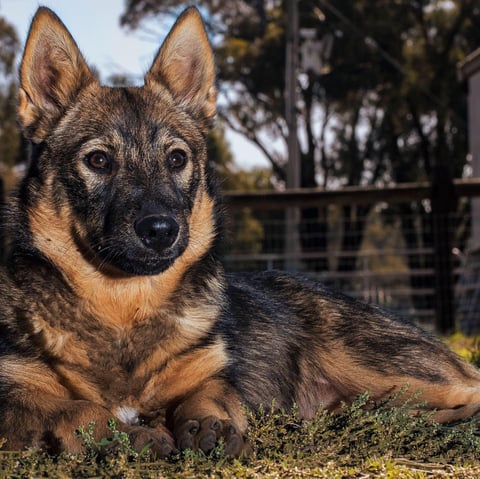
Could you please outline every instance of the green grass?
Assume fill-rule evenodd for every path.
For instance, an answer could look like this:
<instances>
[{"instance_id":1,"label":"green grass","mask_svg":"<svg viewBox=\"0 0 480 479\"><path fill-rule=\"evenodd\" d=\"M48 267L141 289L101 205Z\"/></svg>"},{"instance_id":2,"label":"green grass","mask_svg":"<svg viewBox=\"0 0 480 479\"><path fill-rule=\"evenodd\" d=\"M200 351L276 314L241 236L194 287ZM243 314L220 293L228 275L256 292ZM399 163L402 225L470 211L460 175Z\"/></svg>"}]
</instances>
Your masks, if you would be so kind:
<instances>
[{"instance_id":1,"label":"green grass","mask_svg":"<svg viewBox=\"0 0 480 479\"><path fill-rule=\"evenodd\" d=\"M411 404L392 409L388 403L374 409L364 409L369 399L365 394L340 414L334 415L321 410L313 420L300 420L294 411L287 413L268 409L249 415L251 424L249 436L254 451L250 457L242 459L227 458L223 454L221 445L209 455L187 451L165 460L152 460L147 450L140 454L133 452L126 437L114 430L115 446L107 440L96 444L88 430L81 432L88 451L83 455L64 455L53 457L33 450L14 453L0 453L0 477L23 478L181 478L264 478L364 478L373 477L396 478L429 478L433 477L480 478L480 436L476 420L453 426L444 426L432 422L428 414L412 417L408 410Z\"/></svg>"}]
</instances>

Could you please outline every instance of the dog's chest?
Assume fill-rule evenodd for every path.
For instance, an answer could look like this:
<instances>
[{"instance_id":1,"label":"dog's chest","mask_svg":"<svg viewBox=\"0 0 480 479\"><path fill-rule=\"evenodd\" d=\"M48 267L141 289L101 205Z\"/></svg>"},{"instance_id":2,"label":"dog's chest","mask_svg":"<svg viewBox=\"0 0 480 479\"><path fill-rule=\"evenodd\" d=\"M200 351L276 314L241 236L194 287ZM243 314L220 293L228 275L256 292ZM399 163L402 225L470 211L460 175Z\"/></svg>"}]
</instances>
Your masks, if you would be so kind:
<instances>
[{"instance_id":1,"label":"dog's chest","mask_svg":"<svg viewBox=\"0 0 480 479\"><path fill-rule=\"evenodd\" d=\"M158 357L164 345L169 345L169 335L164 327L156 326L150 322L126 329L105 327L94 319L69 312L69 322L55 321L41 314L33 315L31 321L32 336L31 340L40 353L60 375L66 377L68 383L77 395L79 391L93 391L105 398L124 396L130 393L139 391L149 378L144 374L138 374L145 363L151 362L153 357ZM80 396L89 395L84 392Z\"/></svg>"},{"instance_id":2,"label":"dog's chest","mask_svg":"<svg viewBox=\"0 0 480 479\"><path fill-rule=\"evenodd\" d=\"M219 373L227 363L225 347L222 341L211 333L211 326L217 313L214 307L183 308L178 314L163 312L157 316L124 326L113 327L109 324L105 325L98 318L83 314L81 310L67 309L55 318L36 315L32 320L33 339L48 360L50 367L58 374L60 383L67 386L72 397L90 400L103 405L113 411L120 410L118 417L133 423L137 414L153 417L173 400L196 388L199 382L212 375Z\"/></svg>"}]
</instances>

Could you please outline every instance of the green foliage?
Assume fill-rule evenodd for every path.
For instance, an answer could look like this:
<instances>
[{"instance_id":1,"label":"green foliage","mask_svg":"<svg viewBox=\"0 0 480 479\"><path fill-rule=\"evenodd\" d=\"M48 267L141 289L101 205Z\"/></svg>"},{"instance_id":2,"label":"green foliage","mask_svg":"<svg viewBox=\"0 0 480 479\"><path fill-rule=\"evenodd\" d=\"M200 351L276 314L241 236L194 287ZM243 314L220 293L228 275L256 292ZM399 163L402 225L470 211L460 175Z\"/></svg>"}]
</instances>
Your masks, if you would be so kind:
<instances>
[{"instance_id":1,"label":"green foliage","mask_svg":"<svg viewBox=\"0 0 480 479\"><path fill-rule=\"evenodd\" d=\"M399 400L399 396L375 408L370 407L368 395L364 393L350 407L344 407L342 414L334 414L321 410L313 420L299 420L295 413L280 413L272 411L251 417L252 431L251 438L257 458L268 458L277 462L289 457L297 463L308 462L328 463L334 459L337 466L353 466L373 457L401 458L418 461L459 464L476 463L480 453L480 438L476 429L478 422L474 421L461 427L455 427L440 425L432 421L429 413L412 416L411 409L418 407L409 402L401 406L393 407L391 402Z\"/></svg>"},{"instance_id":2,"label":"green foliage","mask_svg":"<svg viewBox=\"0 0 480 479\"><path fill-rule=\"evenodd\" d=\"M271 174L269 170L263 169L241 170L235 164L228 144L225 138L225 132L221 126L217 126L207 137L207 149L209 165L215 172L220 181L222 191L231 191L236 190L249 191L257 189L271 189ZM229 253L257 253L261 252L264 233L262 224L255 218L250 209L244 208L234 214L234 220L229 225Z\"/></svg>"},{"instance_id":3,"label":"green foliage","mask_svg":"<svg viewBox=\"0 0 480 479\"><path fill-rule=\"evenodd\" d=\"M0 17L0 72L6 76L10 76L14 71L15 60L18 49L19 43L17 34L13 26L6 21L5 19Z\"/></svg>"},{"instance_id":4,"label":"green foliage","mask_svg":"<svg viewBox=\"0 0 480 479\"><path fill-rule=\"evenodd\" d=\"M0 166L11 167L20 161L23 152L22 147L22 142L16 121L17 89L16 84L12 81L10 84L0 89Z\"/></svg>"},{"instance_id":5,"label":"green foliage","mask_svg":"<svg viewBox=\"0 0 480 479\"><path fill-rule=\"evenodd\" d=\"M112 434L107 438L103 438L98 441L95 438L95 423L91 422L86 428L80 427L75 433L82 441L85 448L85 453L87 457L95 458L98 456L104 456L108 453L114 451L116 455L123 456L127 459L144 459L149 457L149 445L145 446L143 450L139 452L132 447L128 434L118 430L116 420L112 418L108 423L107 427Z\"/></svg>"},{"instance_id":6,"label":"green foliage","mask_svg":"<svg viewBox=\"0 0 480 479\"><path fill-rule=\"evenodd\" d=\"M469 358L469 361L477 367L480 368L480 337L476 337L473 342L473 346L470 350Z\"/></svg>"},{"instance_id":7,"label":"green foliage","mask_svg":"<svg viewBox=\"0 0 480 479\"><path fill-rule=\"evenodd\" d=\"M271 177L271 172L269 169L257 168L253 168L249 170L244 170L235 165L233 156L228 143L225 137L225 130L222 124L218 124L209 134L207 138L207 155L210 168L212 168L220 182L221 189L224 191L233 191L238 190L243 191L266 190L272 188Z\"/></svg>"},{"instance_id":8,"label":"green foliage","mask_svg":"<svg viewBox=\"0 0 480 479\"><path fill-rule=\"evenodd\" d=\"M86 445L86 453L81 455L62 454L56 458L34 450L22 452L0 453L0 476L15 478L39 477L78 478L94 477L115 478L272 477L286 478L295 477L352 478L366 477L409 478L444 477L472 478L480 475L480 438L477 428L478 422L472 421L456 426L444 426L432 422L429 413L412 416L409 409L418 406L411 401L402 406L392 407L391 401L372 409L367 393L336 415L320 409L314 418L307 420L299 418L296 409L290 412L278 411L271 407L262 409L256 413L248 413L250 422L249 439L254 449L251 457L238 459L224 457L222 443L209 455L188 450L163 460L153 460L145 450L138 454L132 450L128 439L111 424L112 439L95 442L92 426L79 432Z\"/></svg>"}]
</instances>

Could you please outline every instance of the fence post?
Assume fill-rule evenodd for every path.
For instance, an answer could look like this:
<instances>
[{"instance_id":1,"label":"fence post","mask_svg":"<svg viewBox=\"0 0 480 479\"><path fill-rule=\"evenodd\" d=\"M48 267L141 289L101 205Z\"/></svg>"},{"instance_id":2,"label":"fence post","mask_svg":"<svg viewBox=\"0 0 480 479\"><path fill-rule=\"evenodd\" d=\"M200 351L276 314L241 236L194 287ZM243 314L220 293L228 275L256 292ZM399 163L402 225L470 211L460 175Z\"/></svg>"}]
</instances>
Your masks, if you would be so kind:
<instances>
[{"instance_id":1,"label":"fence post","mask_svg":"<svg viewBox=\"0 0 480 479\"><path fill-rule=\"evenodd\" d=\"M455 328L454 287L452 257L452 226L450 222L452 218L452 213L456 207L456 200L455 187L448 167L440 163L434 167L432 182L432 193L431 197L434 261L435 276L434 280L435 288L435 321L436 331L441 334L448 334L453 332Z\"/></svg>"}]
</instances>

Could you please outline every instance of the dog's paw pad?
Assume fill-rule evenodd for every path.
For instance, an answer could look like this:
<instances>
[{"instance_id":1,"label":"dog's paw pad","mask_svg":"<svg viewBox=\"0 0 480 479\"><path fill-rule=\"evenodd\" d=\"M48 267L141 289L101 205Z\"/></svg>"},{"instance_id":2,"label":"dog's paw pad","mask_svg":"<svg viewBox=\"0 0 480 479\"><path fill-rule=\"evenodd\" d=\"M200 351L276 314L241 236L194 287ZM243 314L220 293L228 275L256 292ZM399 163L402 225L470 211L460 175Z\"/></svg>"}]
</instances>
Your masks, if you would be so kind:
<instances>
[{"instance_id":1,"label":"dog's paw pad","mask_svg":"<svg viewBox=\"0 0 480 479\"><path fill-rule=\"evenodd\" d=\"M139 452L148 447L152 454L158 457L164 457L176 452L175 444L172 435L167 431L160 430L157 428L150 428L139 426L132 426L128 432L131 444L134 449Z\"/></svg>"},{"instance_id":2,"label":"dog's paw pad","mask_svg":"<svg viewBox=\"0 0 480 479\"><path fill-rule=\"evenodd\" d=\"M177 428L177 444L180 449L189 448L196 450L201 450L208 453L216 447L220 439L223 439L225 454L233 456L238 456L243 455L250 450L242 435L230 420L221 420L214 416L209 416L199 421L190 420L185 422Z\"/></svg>"},{"instance_id":3,"label":"dog's paw pad","mask_svg":"<svg viewBox=\"0 0 480 479\"><path fill-rule=\"evenodd\" d=\"M229 426L229 431L225 435L225 454L233 456L239 456L243 454L245 446L245 441L243 437L237 432L235 428Z\"/></svg>"},{"instance_id":4,"label":"dog's paw pad","mask_svg":"<svg viewBox=\"0 0 480 479\"><path fill-rule=\"evenodd\" d=\"M195 439L200 429L200 425L199 421L195 420L186 420L179 425L175 430L175 434L177 445L179 449L197 449L196 443Z\"/></svg>"}]
</instances>

